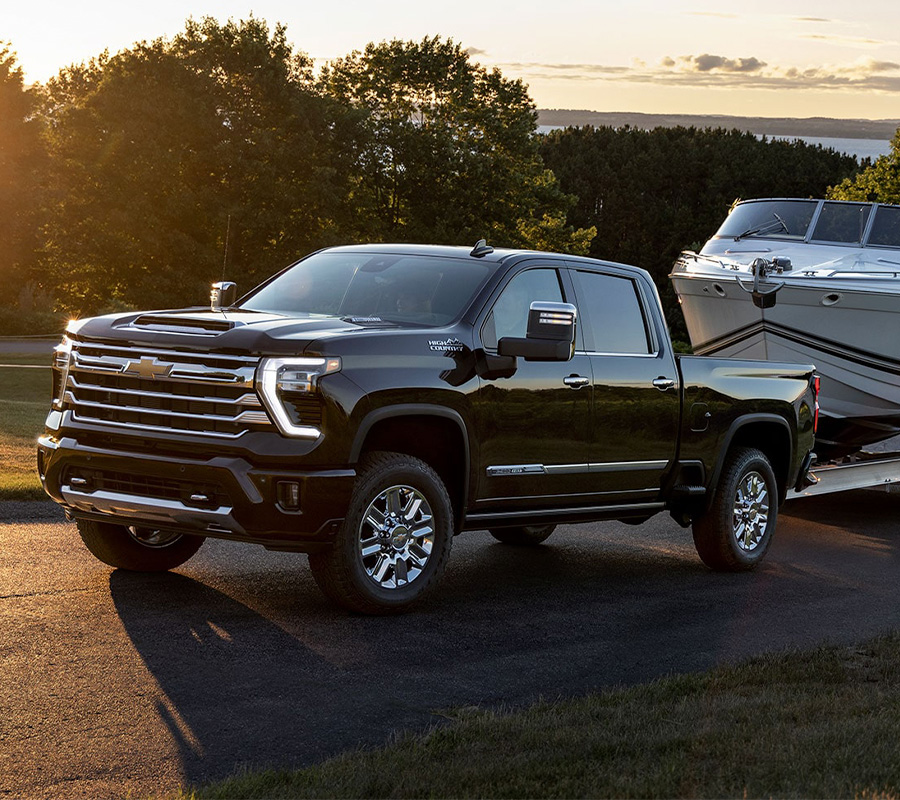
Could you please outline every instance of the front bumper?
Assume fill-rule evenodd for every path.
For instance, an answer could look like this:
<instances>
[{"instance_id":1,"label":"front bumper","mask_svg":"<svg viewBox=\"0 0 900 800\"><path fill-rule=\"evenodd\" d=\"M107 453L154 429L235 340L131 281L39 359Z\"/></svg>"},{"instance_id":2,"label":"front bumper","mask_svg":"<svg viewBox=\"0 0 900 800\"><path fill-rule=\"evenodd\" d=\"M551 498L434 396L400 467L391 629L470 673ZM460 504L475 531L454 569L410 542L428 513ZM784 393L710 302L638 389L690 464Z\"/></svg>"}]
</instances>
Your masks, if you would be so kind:
<instances>
[{"instance_id":1,"label":"front bumper","mask_svg":"<svg viewBox=\"0 0 900 800\"><path fill-rule=\"evenodd\" d=\"M87 518L122 524L177 530L209 536L259 543L273 549L308 550L329 540L346 513L356 473L351 469L326 469L304 470L261 467L240 456L180 456L137 453L83 444L73 435L43 435L38 442L38 469L44 489L51 498L65 507L70 517ZM278 483L290 481L299 484L301 501L296 509L283 508L278 499Z\"/></svg>"}]
</instances>

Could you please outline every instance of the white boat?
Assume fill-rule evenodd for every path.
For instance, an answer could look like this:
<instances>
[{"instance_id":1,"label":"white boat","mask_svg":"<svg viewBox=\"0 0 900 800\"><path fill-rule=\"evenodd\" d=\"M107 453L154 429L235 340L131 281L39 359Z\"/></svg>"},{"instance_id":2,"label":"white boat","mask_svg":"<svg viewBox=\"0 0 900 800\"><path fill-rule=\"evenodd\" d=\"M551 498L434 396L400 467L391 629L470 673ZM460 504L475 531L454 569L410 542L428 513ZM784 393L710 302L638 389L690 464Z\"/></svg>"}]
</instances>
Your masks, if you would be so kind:
<instances>
[{"instance_id":1,"label":"white boat","mask_svg":"<svg viewBox=\"0 0 900 800\"><path fill-rule=\"evenodd\" d=\"M687 250L678 258L670 276L679 299L695 353L813 363L821 377L821 415L816 451L831 456L849 453L900 433L900 205L802 199L760 199L737 203L714 236L696 253Z\"/></svg>"}]
</instances>

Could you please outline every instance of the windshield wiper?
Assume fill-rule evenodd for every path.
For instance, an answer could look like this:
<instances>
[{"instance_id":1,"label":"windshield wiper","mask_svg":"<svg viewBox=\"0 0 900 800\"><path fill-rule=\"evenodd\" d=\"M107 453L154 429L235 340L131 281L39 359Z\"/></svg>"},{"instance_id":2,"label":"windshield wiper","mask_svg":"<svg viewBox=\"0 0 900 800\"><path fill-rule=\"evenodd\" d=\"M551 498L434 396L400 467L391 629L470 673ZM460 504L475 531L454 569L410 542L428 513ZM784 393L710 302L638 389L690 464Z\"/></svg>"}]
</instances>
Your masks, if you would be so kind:
<instances>
[{"instance_id":1,"label":"windshield wiper","mask_svg":"<svg viewBox=\"0 0 900 800\"><path fill-rule=\"evenodd\" d=\"M772 233L776 232L779 227L786 233L790 233L788 227L784 221L777 213L773 212L776 221L747 230L735 236L733 241L738 241L743 238L756 235Z\"/></svg>"}]
</instances>

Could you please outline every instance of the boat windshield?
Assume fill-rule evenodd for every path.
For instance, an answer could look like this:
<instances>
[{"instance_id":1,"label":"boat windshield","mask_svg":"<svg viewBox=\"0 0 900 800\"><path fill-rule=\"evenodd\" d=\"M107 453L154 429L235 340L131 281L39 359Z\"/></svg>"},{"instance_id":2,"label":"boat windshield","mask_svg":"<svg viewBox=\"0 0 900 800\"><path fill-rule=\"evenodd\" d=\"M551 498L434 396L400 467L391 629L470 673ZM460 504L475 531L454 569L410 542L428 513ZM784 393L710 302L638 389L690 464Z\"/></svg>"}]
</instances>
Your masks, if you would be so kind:
<instances>
[{"instance_id":1,"label":"boat windshield","mask_svg":"<svg viewBox=\"0 0 900 800\"><path fill-rule=\"evenodd\" d=\"M900 248L900 206L878 206L867 244L872 245L896 248Z\"/></svg>"},{"instance_id":2,"label":"boat windshield","mask_svg":"<svg viewBox=\"0 0 900 800\"><path fill-rule=\"evenodd\" d=\"M813 200L763 200L743 203L736 206L719 229L716 236L740 239L750 237L769 237L803 240L819 201Z\"/></svg>"},{"instance_id":3,"label":"boat windshield","mask_svg":"<svg viewBox=\"0 0 900 800\"><path fill-rule=\"evenodd\" d=\"M240 304L240 308L299 316L331 316L361 320L371 323L386 322L403 325L444 325L459 317L496 265L491 262L411 254L392 254L354 251L350 252L325 251L308 257L265 284Z\"/></svg>"},{"instance_id":4,"label":"boat windshield","mask_svg":"<svg viewBox=\"0 0 900 800\"><path fill-rule=\"evenodd\" d=\"M834 202L825 202L817 220L811 236L811 241L846 244L860 244L872 209L872 205L865 205Z\"/></svg>"}]
</instances>

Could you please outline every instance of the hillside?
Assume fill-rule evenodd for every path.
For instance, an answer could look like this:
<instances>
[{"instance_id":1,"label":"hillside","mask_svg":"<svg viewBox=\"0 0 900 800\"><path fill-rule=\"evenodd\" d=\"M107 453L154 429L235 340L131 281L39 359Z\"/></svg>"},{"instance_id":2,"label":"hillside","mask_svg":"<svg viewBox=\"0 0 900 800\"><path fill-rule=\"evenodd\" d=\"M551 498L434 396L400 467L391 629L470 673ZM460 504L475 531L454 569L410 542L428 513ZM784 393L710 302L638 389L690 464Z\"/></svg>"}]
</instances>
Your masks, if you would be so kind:
<instances>
[{"instance_id":1,"label":"hillside","mask_svg":"<svg viewBox=\"0 0 900 800\"><path fill-rule=\"evenodd\" d=\"M620 127L629 126L646 129L681 126L689 127L737 129L761 135L823 137L883 140L890 140L900 126L900 119L875 120L820 118L775 118L716 115L652 114L625 112L604 112L562 109L538 109L539 124L543 126L581 126L586 125Z\"/></svg>"}]
</instances>

